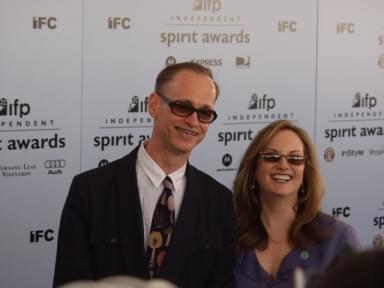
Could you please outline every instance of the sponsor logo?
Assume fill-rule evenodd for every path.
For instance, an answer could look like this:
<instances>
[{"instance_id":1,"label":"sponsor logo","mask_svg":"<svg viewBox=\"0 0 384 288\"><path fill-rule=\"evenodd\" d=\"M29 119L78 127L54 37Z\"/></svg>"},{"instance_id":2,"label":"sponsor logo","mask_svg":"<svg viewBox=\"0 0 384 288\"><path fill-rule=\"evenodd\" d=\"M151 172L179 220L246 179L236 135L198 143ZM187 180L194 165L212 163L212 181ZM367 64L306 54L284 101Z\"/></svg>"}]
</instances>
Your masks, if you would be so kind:
<instances>
[{"instance_id":1,"label":"sponsor logo","mask_svg":"<svg viewBox=\"0 0 384 288\"><path fill-rule=\"evenodd\" d=\"M148 97L145 97L143 101L140 101L139 97L137 96L133 96L130 105L129 103L128 112L130 113L139 112L143 113L148 111Z\"/></svg>"},{"instance_id":2,"label":"sponsor logo","mask_svg":"<svg viewBox=\"0 0 384 288\"><path fill-rule=\"evenodd\" d=\"M235 64L236 68L250 68L250 64L251 60L250 56L247 56L243 57L237 56L235 59Z\"/></svg>"},{"instance_id":3,"label":"sponsor logo","mask_svg":"<svg viewBox=\"0 0 384 288\"><path fill-rule=\"evenodd\" d=\"M350 211L351 211L350 207L346 206L347 207L337 207L332 209L332 212L333 216L338 217L342 216L346 218L347 218L351 215Z\"/></svg>"},{"instance_id":4,"label":"sponsor logo","mask_svg":"<svg viewBox=\"0 0 384 288\"><path fill-rule=\"evenodd\" d=\"M37 164L25 163L23 164L4 165L0 165L0 170L1 174L0 175L4 177L19 177L30 176L32 175L32 171L37 169Z\"/></svg>"},{"instance_id":5,"label":"sponsor logo","mask_svg":"<svg viewBox=\"0 0 384 288\"><path fill-rule=\"evenodd\" d=\"M377 62L377 63L379 67L379 68L384 69L384 54L380 54L382 55L379 55Z\"/></svg>"},{"instance_id":6,"label":"sponsor logo","mask_svg":"<svg viewBox=\"0 0 384 288\"><path fill-rule=\"evenodd\" d=\"M53 30L57 28L57 26L56 21L57 23L57 18L55 17L50 17L35 16L32 20L32 28L35 29L40 29L49 28L47 29Z\"/></svg>"},{"instance_id":7,"label":"sponsor logo","mask_svg":"<svg viewBox=\"0 0 384 288\"><path fill-rule=\"evenodd\" d=\"M349 149L347 150L342 150L341 152L341 156L344 157L354 157L363 156L364 154L364 150L359 149L357 150Z\"/></svg>"},{"instance_id":8,"label":"sponsor logo","mask_svg":"<svg viewBox=\"0 0 384 288\"><path fill-rule=\"evenodd\" d=\"M192 62L198 63L205 66L222 66L223 62L223 60L219 58L202 58L198 59L197 58L189 60Z\"/></svg>"},{"instance_id":9,"label":"sponsor logo","mask_svg":"<svg viewBox=\"0 0 384 288\"><path fill-rule=\"evenodd\" d=\"M108 29L110 29L112 30L120 28L125 30L130 28L132 26L130 25L131 21L130 18L126 17L108 17Z\"/></svg>"},{"instance_id":10,"label":"sponsor logo","mask_svg":"<svg viewBox=\"0 0 384 288\"><path fill-rule=\"evenodd\" d=\"M370 120L381 119L384 115L384 111L375 109L373 108L378 107L378 98L367 93L356 92L353 97L351 108L354 110L352 110L341 112L332 112L332 122L342 122L349 121Z\"/></svg>"},{"instance_id":11,"label":"sponsor logo","mask_svg":"<svg viewBox=\"0 0 384 288\"><path fill-rule=\"evenodd\" d=\"M0 116L17 116L20 118L22 118L30 113L30 105L26 103L21 103L20 104L19 99L16 99L11 103L10 104L6 98L1 98L0 101Z\"/></svg>"},{"instance_id":12,"label":"sponsor logo","mask_svg":"<svg viewBox=\"0 0 384 288\"><path fill-rule=\"evenodd\" d=\"M224 168L219 168L218 167L217 172L230 171L234 171L238 170L236 168L232 168L230 167L233 162L233 159L231 154L227 153L223 155L221 161Z\"/></svg>"},{"instance_id":13,"label":"sponsor logo","mask_svg":"<svg viewBox=\"0 0 384 288\"><path fill-rule=\"evenodd\" d=\"M377 156L381 156L384 155L384 145L383 147L378 149L374 148L369 149L368 152L369 150L369 155Z\"/></svg>"},{"instance_id":14,"label":"sponsor logo","mask_svg":"<svg viewBox=\"0 0 384 288\"><path fill-rule=\"evenodd\" d=\"M373 96L369 96L369 93L365 93L365 95L363 98L359 92L355 94L355 96L352 105L353 108L368 108L370 109L376 106L377 104L377 98Z\"/></svg>"},{"instance_id":15,"label":"sponsor logo","mask_svg":"<svg viewBox=\"0 0 384 288\"><path fill-rule=\"evenodd\" d=\"M222 5L221 0L195 0L193 3L192 11L206 12L210 12L215 13L221 10Z\"/></svg>"},{"instance_id":16,"label":"sponsor logo","mask_svg":"<svg viewBox=\"0 0 384 288\"><path fill-rule=\"evenodd\" d=\"M297 30L297 22L292 20L282 20L278 22L278 32L296 32Z\"/></svg>"},{"instance_id":17,"label":"sponsor logo","mask_svg":"<svg viewBox=\"0 0 384 288\"><path fill-rule=\"evenodd\" d=\"M45 160L44 163L44 167L49 170L47 174L52 175L58 175L63 173L62 168L64 168L66 165L66 161L63 159L53 159L49 160Z\"/></svg>"},{"instance_id":18,"label":"sponsor logo","mask_svg":"<svg viewBox=\"0 0 384 288\"><path fill-rule=\"evenodd\" d=\"M54 239L54 235L53 237L54 231L53 229L47 229L45 230L31 230L29 233L29 242L32 243L37 243L42 241L49 242L53 241Z\"/></svg>"},{"instance_id":19,"label":"sponsor logo","mask_svg":"<svg viewBox=\"0 0 384 288\"><path fill-rule=\"evenodd\" d=\"M384 239L382 235L378 234L374 235L372 242L372 246L375 248L383 248L384 246Z\"/></svg>"},{"instance_id":20,"label":"sponsor logo","mask_svg":"<svg viewBox=\"0 0 384 288\"><path fill-rule=\"evenodd\" d=\"M174 56L170 56L166 58L165 65L168 66L172 65L177 63L176 58Z\"/></svg>"},{"instance_id":21,"label":"sponsor logo","mask_svg":"<svg viewBox=\"0 0 384 288\"><path fill-rule=\"evenodd\" d=\"M258 94L254 93L253 95L252 93L251 99L249 102L248 110L264 110L268 111L274 108L275 108L276 102L274 98L267 98L269 97L265 94L264 93L262 97L258 96Z\"/></svg>"},{"instance_id":22,"label":"sponsor logo","mask_svg":"<svg viewBox=\"0 0 384 288\"><path fill-rule=\"evenodd\" d=\"M102 167L108 165L109 163L109 161L105 159L103 159L99 161L98 166L98 167Z\"/></svg>"},{"instance_id":23,"label":"sponsor logo","mask_svg":"<svg viewBox=\"0 0 384 288\"><path fill-rule=\"evenodd\" d=\"M343 34L347 33L352 34L354 33L355 24L354 23L338 22L340 23L336 23L336 32L339 34Z\"/></svg>"},{"instance_id":24,"label":"sponsor logo","mask_svg":"<svg viewBox=\"0 0 384 288\"><path fill-rule=\"evenodd\" d=\"M66 164L66 161L63 159L56 159L52 160L46 160L44 163L44 167L48 169L51 169L64 168Z\"/></svg>"},{"instance_id":25,"label":"sponsor logo","mask_svg":"<svg viewBox=\"0 0 384 288\"><path fill-rule=\"evenodd\" d=\"M335 153L336 155L334 148L330 147L329 147L325 149L323 156L324 156L324 160L327 162L333 162L335 157Z\"/></svg>"}]
</instances>

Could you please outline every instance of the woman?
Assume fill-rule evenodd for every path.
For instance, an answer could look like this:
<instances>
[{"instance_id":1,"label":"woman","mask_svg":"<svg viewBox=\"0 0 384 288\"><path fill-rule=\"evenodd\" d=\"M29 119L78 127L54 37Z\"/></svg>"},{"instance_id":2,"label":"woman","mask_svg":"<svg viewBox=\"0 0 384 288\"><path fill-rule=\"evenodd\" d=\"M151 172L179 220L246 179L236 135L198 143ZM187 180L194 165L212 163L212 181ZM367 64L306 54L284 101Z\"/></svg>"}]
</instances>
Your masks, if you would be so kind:
<instances>
[{"instance_id":1,"label":"woman","mask_svg":"<svg viewBox=\"0 0 384 288\"><path fill-rule=\"evenodd\" d=\"M323 186L315 148L306 132L289 121L285 120L279 120L271 123L259 132L247 149L240 163L234 184L234 193L237 246L238 250L237 263L235 271L237 286L242 288L253 287L275 287L284 288L293 287L293 272L296 267L301 267L306 273L319 270L331 261L333 257L345 247L349 247L356 250L361 247L355 231L352 227L320 211L321 199L323 195Z\"/></svg>"}]
</instances>

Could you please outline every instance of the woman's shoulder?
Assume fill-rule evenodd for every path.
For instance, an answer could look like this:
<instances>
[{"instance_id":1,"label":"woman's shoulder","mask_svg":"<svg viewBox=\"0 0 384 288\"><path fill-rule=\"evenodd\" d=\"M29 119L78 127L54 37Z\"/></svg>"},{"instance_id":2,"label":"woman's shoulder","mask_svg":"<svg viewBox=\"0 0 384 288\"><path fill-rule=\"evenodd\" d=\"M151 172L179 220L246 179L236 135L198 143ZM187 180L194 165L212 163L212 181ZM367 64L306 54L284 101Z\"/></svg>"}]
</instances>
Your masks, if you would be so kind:
<instances>
[{"instance_id":1,"label":"woman's shoulder","mask_svg":"<svg viewBox=\"0 0 384 288\"><path fill-rule=\"evenodd\" d=\"M340 244L347 245L353 249L360 249L360 242L356 230L352 226L345 222L335 217L330 215L323 212L320 212L317 217L316 221L320 226L331 230L332 232L328 242L334 242Z\"/></svg>"}]
</instances>

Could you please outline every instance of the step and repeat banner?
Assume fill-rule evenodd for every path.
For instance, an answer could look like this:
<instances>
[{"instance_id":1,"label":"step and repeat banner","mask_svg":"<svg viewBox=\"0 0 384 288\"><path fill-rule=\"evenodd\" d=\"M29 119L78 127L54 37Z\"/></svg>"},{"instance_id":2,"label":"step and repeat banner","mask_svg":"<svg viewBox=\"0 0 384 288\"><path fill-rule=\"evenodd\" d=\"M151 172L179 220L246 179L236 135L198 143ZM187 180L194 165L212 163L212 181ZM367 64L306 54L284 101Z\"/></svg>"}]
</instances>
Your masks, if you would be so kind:
<instances>
[{"instance_id":1,"label":"step and repeat banner","mask_svg":"<svg viewBox=\"0 0 384 288\"><path fill-rule=\"evenodd\" d=\"M323 209L350 224L357 230L364 247L383 247L384 226L384 2L380 0L289 0L194 0L132 1L116 0L0 0L0 11L0 283L0 287L51 287L59 219L72 177L79 172L103 165L125 155L151 135L153 122L147 111L148 96L153 90L156 75L166 65L177 62L195 61L211 68L222 90L216 106L219 116L211 126L205 141L192 153L192 163L231 188L238 164L247 146L258 131L275 119L289 119L306 129L316 144L327 188Z\"/></svg>"}]
</instances>

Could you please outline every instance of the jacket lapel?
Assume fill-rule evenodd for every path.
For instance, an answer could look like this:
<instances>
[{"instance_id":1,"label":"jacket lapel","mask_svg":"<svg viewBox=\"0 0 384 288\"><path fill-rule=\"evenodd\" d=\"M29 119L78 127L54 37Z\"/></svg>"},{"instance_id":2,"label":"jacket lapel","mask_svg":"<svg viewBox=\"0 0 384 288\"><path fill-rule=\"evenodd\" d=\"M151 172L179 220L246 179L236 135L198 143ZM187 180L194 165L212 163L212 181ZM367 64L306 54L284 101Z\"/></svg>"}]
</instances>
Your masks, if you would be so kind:
<instances>
[{"instance_id":1,"label":"jacket lapel","mask_svg":"<svg viewBox=\"0 0 384 288\"><path fill-rule=\"evenodd\" d=\"M137 182L136 171L136 161L138 148L136 148L122 160L118 168L117 175L117 194L118 203L117 203L119 219L118 219L121 241L121 247L127 271L132 275L143 278L149 278L149 274L144 247L142 214Z\"/></svg>"},{"instance_id":2,"label":"jacket lapel","mask_svg":"<svg viewBox=\"0 0 384 288\"><path fill-rule=\"evenodd\" d=\"M191 167L188 163L186 172L187 178L187 184L176 225L175 230L168 253L163 266L160 272L160 276L177 282L175 278L177 276L181 277L177 273L182 262L181 259L186 259L189 252L200 249L202 240L203 239L201 222L203 217L200 202L202 201L200 196L203 190L198 178Z\"/></svg>"}]
</instances>

